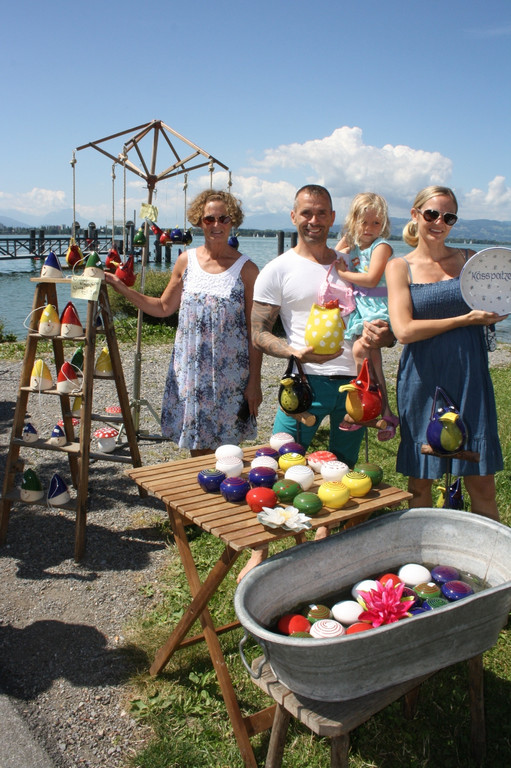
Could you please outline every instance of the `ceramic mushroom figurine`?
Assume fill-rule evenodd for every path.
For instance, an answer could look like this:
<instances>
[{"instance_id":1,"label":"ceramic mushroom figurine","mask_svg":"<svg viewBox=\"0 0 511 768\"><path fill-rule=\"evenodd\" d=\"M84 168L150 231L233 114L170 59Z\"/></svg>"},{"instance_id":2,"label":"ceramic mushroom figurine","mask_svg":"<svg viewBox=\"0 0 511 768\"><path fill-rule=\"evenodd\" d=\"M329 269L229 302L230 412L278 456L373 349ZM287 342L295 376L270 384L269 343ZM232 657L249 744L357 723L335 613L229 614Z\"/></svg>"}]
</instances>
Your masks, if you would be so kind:
<instances>
[{"instance_id":1,"label":"ceramic mushroom figurine","mask_svg":"<svg viewBox=\"0 0 511 768\"><path fill-rule=\"evenodd\" d=\"M95 431L94 436L97 441L99 450L105 453L109 453L115 450L116 444L116 439L118 435L118 430L112 427L101 427Z\"/></svg>"}]
</instances>

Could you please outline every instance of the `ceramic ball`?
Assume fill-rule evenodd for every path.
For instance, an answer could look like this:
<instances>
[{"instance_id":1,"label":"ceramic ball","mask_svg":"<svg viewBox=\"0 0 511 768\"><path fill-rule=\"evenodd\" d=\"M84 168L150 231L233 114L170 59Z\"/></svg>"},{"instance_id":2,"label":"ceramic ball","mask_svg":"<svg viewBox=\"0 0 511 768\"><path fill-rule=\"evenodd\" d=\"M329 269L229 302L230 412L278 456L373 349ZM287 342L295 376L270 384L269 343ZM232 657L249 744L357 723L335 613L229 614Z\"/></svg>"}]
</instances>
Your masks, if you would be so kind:
<instances>
[{"instance_id":1,"label":"ceramic ball","mask_svg":"<svg viewBox=\"0 0 511 768\"><path fill-rule=\"evenodd\" d=\"M259 467L263 466L272 468L276 472L279 466L279 465L277 460L270 456L257 456L252 460L251 465L252 468Z\"/></svg>"},{"instance_id":2,"label":"ceramic ball","mask_svg":"<svg viewBox=\"0 0 511 768\"><path fill-rule=\"evenodd\" d=\"M372 483L370 478L363 472L348 471L343 478L343 483L349 490L351 496L357 498L365 496L372 488Z\"/></svg>"},{"instance_id":3,"label":"ceramic ball","mask_svg":"<svg viewBox=\"0 0 511 768\"><path fill-rule=\"evenodd\" d=\"M424 600L434 597L441 597L441 592L440 587L434 582L426 582L424 583L420 583L414 587L414 590L419 597Z\"/></svg>"},{"instance_id":4,"label":"ceramic ball","mask_svg":"<svg viewBox=\"0 0 511 768\"><path fill-rule=\"evenodd\" d=\"M361 463L357 463L354 468L355 471L363 472L370 478L372 483L372 487L376 487L382 482L383 478L383 469L378 465L374 463L366 462Z\"/></svg>"},{"instance_id":5,"label":"ceramic ball","mask_svg":"<svg viewBox=\"0 0 511 768\"><path fill-rule=\"evenodd\" d=\"M431 577L435 582L439 584L443 584L449 581L458 580L460 575L458 570L455 567L438 565L431 569Z\"/></svg>"},{"instance_id":6,"label":"ceramic ball","mask_svg":"<svg viewBox=\"0 0 511 768\"><path fill-rule=\"evenodd\" d=\"M318 489L318 495L324 505L329 508L338 509L342 508L350 500L350 492L343 482L335 481L329 481L321 484Z\"/></svg>"},{"instance_id":7,"label":"ceramic ball","mask_svg":"<svg viewBox=\"0 0 511 768\"><path fill-rule=\"evenodd\" d=\"M264 487L254 487L246 493L246 501L253 512L257 514L261 512L264 507L274 508L278 502L277 494L270 488Z\"/></svg>"},{"instance_id":8,"label":"ceramic ball","mask_svg":"<svg viewBox=\"0 0 511 768\"><path fill-rule=\"evenodd\" d=\"M326 481L341 481L348 472L349 470L349 466L343 462L335 460L324 462L320 467L320 471L322 478Z\"/></svg>"},{"instance_id":9,"label":"ceramic ball","mask_svg":"<svg viewBox=\"0 0 511 768\"><path fill-rule=\"evenodd\" d=\"M455 601L474 594L473 588L465 582L460 580L452 580L443 584L441 588L442 595L449 601Z\"/></svg>"},{"instance_id":10,"label":"ceramic ball","mask_svg":"<svg viewBox=\"0 0 511 768\"><path fill-rule=\"evenodd\" d=\"M314 481L314 472L311 467L304 465L294 465L285 470L285 478L294 480L299 483L303 490L306 491L311 487Z\"/></svg>"},{"instance_id":11,"label":"ceramic ball","mask_svg":"<svg viewBox=\"0 0 511 768\"><path fill-rule=\"evenodd\" d=\"M366 622L357 622L347 627L346 634L354 634L368 630L373 628L371 624Z\"/></svg>"},{"instance_id":12,"label":"ceramic ball","mask_svg":"<svg viewBox=\"0 0 511 768\"><path fill-rule=\"evenodd\" d=\"M341 636L345 634L345 628L340 623L333 619L322 619L315 622L311 625L310 632L312 636L320 639L324 639Z\"/></svg>"},{"instance_id":13,"label":"ceramic ball","mask_svg":"<svg viewBox=\"0 0 511 768\"><path fill-rule=\"evenodd\" d=\"M386 573L381 576L378 579L379 582L384 585L390 580L394 586L396 586L401 583L402 583L397 575L393 573Z\"/></svg>"},{"instance_id":14,"label":"ceramic ball","mask_svg":"<svg viewBox=\"0 0 511 768\"><path fill-rule=\"evenodd\" d=\"M282 445L278 450L280 456L287 453L298 453L304 456L307 450L299 443L294 441L292 441Z\"/></svg>"},{"instance_id":15,"label":"ceramic ball","mask_svg":"<svg viewBox=\"0 0 511 768\"><path fill-rule=\"evenodd\" d=\"M315 472L319 473L321 469L322 464L329 461L337 461L337 458L335 454L329 451L316 451L306 456L307 462Z\"/></svg>"},{"instance_id":16,"label":"ceramic ball","mask_svg":"<svg viewBox=\"0 0 511 768\"><path fill-rule=\"evenodd\" d=\"M275 449L270 446L264 446L257 449L255 453L255 457L264 456L269 456L274 459L278 461L279 454L278 450Z\"/></svg>"},{"instance_id":17,"label":"ceramic ball","mask_svg":"<svg viewBox=\"0 0 511 768\"><path fill-rule=\"evenodd\" d=\"M311 624L319 620L332 618L331 610L325 605L320 605L312 604L307 607L306 611L306 615L307 619L311 622Z\"/></svg>"},{"instance_id":18,"label":"ceramic ball","mask_svg":"<svg viewBox=\"0 0 511 768\"><path fill-rule=\"evenodd\" d=\"M363 608L358 602L351 600L343 600L333 605L331 610L334 619L345 625L350 625L357 622L361 613L363 612Z\"/></svg>"},{"instance_id":19,"label":"ceramic ball","mask_svg":"<svg viewBox=\"0 0 511 768\"><path fill-rule=\"evenodd\" d=\"M226 501L233 503L241 502L245 500L247 494L250 490L250 485L246 480L239 476L228 476L220 483L220 491Z\"/></svg>"},{"instance_id":20,"label":"ceramic ball","mask_svg":"<svg viewBox=\"0 0 511 768\"><path fill-rule=\"evenodd\" d=\"M197 478L199 485L205 492L214 493L218 493L220 490L220 484L226 477L225 473L215 468L210 468L199 471Z\"/></svg>"},{"instance_id":21,"label":"ceramic ball","mask_svg":"<svg viewBox=\"0 0 511 768\"><path fill-rule=\"evenodd\" d=\"M397 574L399 578L406 586L413 587L423 582L427 582L431 580L431 573L425 566L413 563L409 563L402 566L399 570Z\"/></svg>"},{"instance_id":22,"label":"ceramic ball","mask_svg":"<svg viewBox=\"0 0 511 768\"><path fill-rule=\"evenodd\" d=\"M322 509L323 503L317 494L309 491L305 491L295 496L291 504L298 509L298 511L309 516L314 516Z\"/></svg>"},{"instance_id":23,"label":"ceramic ball","mask_svg":"<svg viewBox=\"0 0 511 768\"><path fill-rule=\"evenodd\" d=\"M306 460L303 454L293 452L283 454L279 457L278 464L279 468L284 471L290 467L296 465L306 465Z\"/></svg>"},{"instance_id":24,"label":"ceramic ball","mask_svg":"<svg viewBox=\"0 0 511 768\"><path fill-rule=\"evenodd\" d=\"M301 486L295 481L288 479L280 479L273 485L273 489L281 503L292 503L295 497L302 492Z\"/></svg>"},{"instance_id":25,"label":"ceramic ball","mask_svg":"<svg viewBox=\"0 0 511 768\"><path fill-rule=\"evenodd\" d=\"M217 460L216 464L216 468L222 472L228 477L238 477L242 474L244 466L242 461L239 457L233 456L224 456Z\"/></svg>"},{"instance_id":26,"label":"ceramic ball","mask_svg":"<svg viewBox=\"0 0 511 768\"><path fill-rule=\"evenodd\" d=\"M368 592L372 590L377 588L377 581L370 579L366 579L358 582L353 586L351 593L355 601L361 592Z\"/></svg>"},{"instance_id":27,"label":"ceramic ball","mask_svg":"<svg viewBox=\"0 0 511 768\"><path fill-rule=\"evenodd\" d=\"M279 619L277 626L278 630L282 633L288 635L294 632L303 631L307 632L310 631L311 625L307 618L300 614L286 614Z\"/></svg>"},{"instance_id":28,"label":"ceramic ball","mask_svg":"<svg viewBox=\"0 0 511 768\"><path fill-rule=\"evenodd\" d=\"M225 444L218 447L215 451L215 457L217 460L221 458L228 457L237 457L243 460L243 451L240 446L228 444Z\"/></svg>"},{"instance_id":29,"label":"ceramic ball","mask_svg":"<svg viewBox=\"0 0 511 768\"><path fill-rule=\"evenodd\" d=\"M273 449L278 450L283 444L294 441L294 437L289 433L282 432L278 432L271 436L269 441L270 445Z\"/></svg>"},{"instance_id":30,"label":"ceramic ball","mask_svg":"<svg viewBox=\"0 0 511 768\"><path fill-rule=\"evenodd\" d=\"M273 468L265 466L257 466L250 469L248 479L252 486L259 486L268 488L272 488L277 479L277 473Z\"/></svg>"}]
</instances>

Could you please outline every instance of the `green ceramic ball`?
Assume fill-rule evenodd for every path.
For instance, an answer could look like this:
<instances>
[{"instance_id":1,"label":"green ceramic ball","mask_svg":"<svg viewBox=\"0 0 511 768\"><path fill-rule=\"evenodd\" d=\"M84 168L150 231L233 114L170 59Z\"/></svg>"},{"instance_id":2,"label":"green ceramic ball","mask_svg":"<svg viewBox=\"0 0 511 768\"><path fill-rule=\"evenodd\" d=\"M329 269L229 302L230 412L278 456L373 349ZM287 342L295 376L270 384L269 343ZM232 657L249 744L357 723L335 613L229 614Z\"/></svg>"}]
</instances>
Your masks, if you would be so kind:
<instances>
[{"instance_id":1,"label":"green ceramic ball","mask_svg":"<svg viewBox=\"0 0 511 768\"><path fill-rule=\"evenodd\" d=\"M295 497L302 492L302 487L295 481L288 479L280 479L272 487L277 496L279 502L289 504L293 503Z\"/></svg>"},{"instance_id":2,"label":"green ceramic ball","mask_svg":"<svg viewBox=\"0 0 511 768\"><path fill-rule=\"evenodd\" d=\"M378 465L374 463L357 463L354 469L359 472L363 472L370 477L372 483L372 487L376 487L382 482L383 478L383 469Z\"/></svg>"},{"instance_id":3,"label":"green ceramic ball","mask_svg":"<svg viewBox=\"0 0 511 768\"><path fill-rule=\"evenodd\" d=\"M313 492L303 492L295 496L293 500L292 505L297 508L300 512L310 516L315 515L321 510L323 505L321 500L317 494Z\"/></svg>"}]
</instances>

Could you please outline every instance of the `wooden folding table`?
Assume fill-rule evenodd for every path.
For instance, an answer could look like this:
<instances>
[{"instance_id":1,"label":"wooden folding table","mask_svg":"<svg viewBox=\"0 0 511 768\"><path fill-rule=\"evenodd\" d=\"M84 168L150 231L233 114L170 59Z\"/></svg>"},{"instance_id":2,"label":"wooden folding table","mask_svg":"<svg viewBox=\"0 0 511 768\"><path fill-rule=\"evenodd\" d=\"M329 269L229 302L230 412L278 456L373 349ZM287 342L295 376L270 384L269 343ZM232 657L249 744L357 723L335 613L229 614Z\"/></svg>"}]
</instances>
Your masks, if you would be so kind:
<instances>
[{"instance_id":1,"label":"wooden folding table","mask_svg":"<svg viewBox=\"0 0 511 768\"><path fill-rule=\"evenodd\" d=\"M249 768L256 768L257 764L249 738L271 727L276 705L246 717L242 716L217 635L240 626L238 622L216 627L209 612L208 603L243 550L260 548L280 539L294 537L304 541L304 536L282 529L267 529L259 522L247 503L227 503L221 495L203 492L196 479L198 471L215 465L214 455L198 457L127 470L127 474L143 489L164 502L192 596L192 601L166 642L159 650L150 669L152 676L160 673L176 650L201 641L206 642L244 764ZM398 506L411 497L409 493L383 483L361 499L352 498L344 508L336 510L325 508L311 519L313 528L325 525L331 528L339 524L352 525L365 521L374 512L382 508ZM192 524L220 539L225 543L224 550L204 581L200 580L187 537L185 526ZM245 476L257 450L256 446L244 450ZM204 633L187 639L188 632L198 618ZM322 477L317 475L312 491L321 483Z\"/></svg>"}]
</instances>

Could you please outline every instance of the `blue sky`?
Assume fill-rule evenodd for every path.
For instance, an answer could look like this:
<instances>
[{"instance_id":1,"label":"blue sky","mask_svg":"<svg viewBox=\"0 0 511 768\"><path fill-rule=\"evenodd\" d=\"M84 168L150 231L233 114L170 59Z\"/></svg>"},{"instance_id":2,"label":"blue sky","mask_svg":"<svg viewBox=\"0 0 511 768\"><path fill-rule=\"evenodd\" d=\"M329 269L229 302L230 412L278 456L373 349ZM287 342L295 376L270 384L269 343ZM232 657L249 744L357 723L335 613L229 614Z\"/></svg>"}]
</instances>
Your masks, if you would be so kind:
<instances>
[{"instance_id":1,"label":"blue sky","mask_svg":"<svg viewBox=\"0 0 511 768\"><path fill-rule=\"evenodd\" d=\"M461 217L511 220L510 126L511 122L511 4L509 0L389 1L295 0L217 0L212 4L197 0L156 0L152 3L89 0L86 4L49 0L39 4L18 0L2 10L0 211L43 216L52 211L73 207L71 159L74 148L158 118L231 168L234 192L242 199L246 215L288 214L295 189L309 181L326 184L334 196L338 220L345 215L350 198L359 191L374 190L386 196L392 216L406 216L416 192L431 182L451 185L459 196ZM90 148L76 154L76 208L82 217L100 224L112 218L112 161ZM162 226L183 225L183 177L159 184L156 201ZM128 173L125 201L128 219L148 197L142 181ZM123 169L117 170L114 194L115 221L123 219ZM195 170L189 177L188 198L209 184L208 175ZM160 144L156 171L168 166L173 160ZM123 137L107 145L115 156L122 151ZM226 187L226 174L214 174L214 185Z\"/></svg>"}]
</instances>

